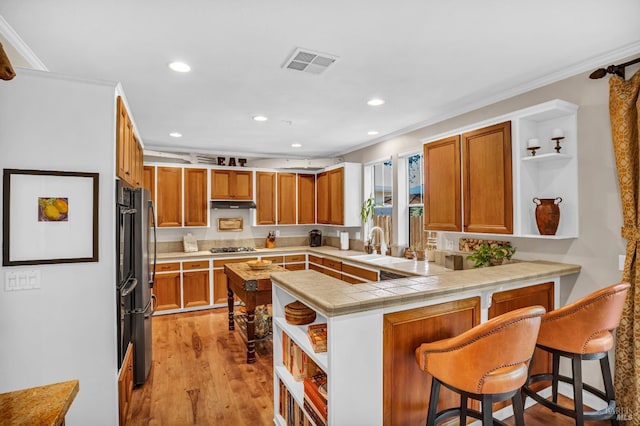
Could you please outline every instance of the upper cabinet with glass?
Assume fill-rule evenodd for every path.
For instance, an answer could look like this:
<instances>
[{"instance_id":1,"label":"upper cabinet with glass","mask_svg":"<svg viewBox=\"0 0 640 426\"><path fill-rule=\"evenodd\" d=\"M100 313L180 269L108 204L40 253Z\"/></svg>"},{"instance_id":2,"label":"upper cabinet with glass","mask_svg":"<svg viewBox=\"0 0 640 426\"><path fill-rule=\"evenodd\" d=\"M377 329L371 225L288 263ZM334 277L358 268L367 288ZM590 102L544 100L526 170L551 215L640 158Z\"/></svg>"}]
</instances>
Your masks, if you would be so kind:
<instances>
[{"instance_id":1,"label":"upper cabinet with glass","mask_svg":"<svg viewBox=\"0 0 640 426\"><path fill-rule=\"evenodd\" d=\"M577 106L561 100L553 100L454 131L435 140L425 141L424 150L425 229L474 234L508 234L520 237L558 239L578 237L577 120ZM560 215L555 232L538 225ZM473 145L468 142L477 140L474 156Z\"/></svg>"}]
</instances>

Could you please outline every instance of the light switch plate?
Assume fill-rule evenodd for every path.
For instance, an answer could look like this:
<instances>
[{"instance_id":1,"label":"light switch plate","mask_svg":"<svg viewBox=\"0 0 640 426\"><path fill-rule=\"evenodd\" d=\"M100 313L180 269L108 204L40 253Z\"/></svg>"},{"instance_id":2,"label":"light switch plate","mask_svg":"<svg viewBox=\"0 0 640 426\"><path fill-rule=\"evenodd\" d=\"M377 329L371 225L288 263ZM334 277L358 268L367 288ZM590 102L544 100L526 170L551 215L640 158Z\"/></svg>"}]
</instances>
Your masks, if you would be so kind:
<instances>
[{"instance_id":1,"label":"light switch plate","mask_svg":"<svg viewBox=\"0 0 640 426\"><path fill-rule=\"evenodd\" d=\"M14 291L36 289L41 289L40 278L40 270L20 270L16 271L5 271L5 292Z\"/></svg>"},{"instance_id":2,"label":"light switch plate","mask_svg":"<svg viewBox=\"0 0 640 426\"><path fill-rule=\"evenodd\" d=\"M618 258L618 267L619 271L623 271L626 258L626 255L619 255Z\"/></svg>"}]
</instances>

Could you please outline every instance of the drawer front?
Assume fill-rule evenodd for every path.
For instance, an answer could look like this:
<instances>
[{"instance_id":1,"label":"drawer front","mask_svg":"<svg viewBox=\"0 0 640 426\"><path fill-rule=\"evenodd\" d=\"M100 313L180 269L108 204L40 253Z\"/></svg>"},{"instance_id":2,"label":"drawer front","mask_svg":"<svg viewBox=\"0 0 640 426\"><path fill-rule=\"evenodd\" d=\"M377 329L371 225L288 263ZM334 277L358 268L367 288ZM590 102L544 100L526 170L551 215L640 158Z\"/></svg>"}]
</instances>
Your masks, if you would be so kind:
<instances>
[{"instance_id":1,"label":"drawer front","mask_svg":"<svg viewBox=\"0 0 640 426\"><path fill-rule=\"evenodd\" d=\"M198 261L193 261L183 262L183 270L204 269L208 269L209 267L209 260L202 260Z\"/></svg>"},{"instance_id":2,"label":"drawer front","mask_svg":"<svg viewBox=\"0 0 640 426\"><path fill-rule=\"evenodd\" d=\"M343 274L342 276L342 280L351 284L359 284L364 283L367 281L357 278L346 275Z\"/></svg>"},{"instance_id":3,"label":"drawer front","mask_svg":"<svg viewBox=\"0 0 640 426\"><path fill-rule=\"evenodd\" d=\"M306 260L306 256L303 254L298 254L294 255L286 255L285 257L285 261L286 263L290 263L305 262Z\"/></svg>"},{"instance_id":4,"label":"drawer front","mask_svg":"<svg viewBox=\"0 0 640 426\"><path fill-rule=\"evenodd\" d=\"M309 262L319 264L317 265L322 265L323 263L323 259L324 258L313 255L309 255Z\"/></svg>"},{"instance_id":5,"label":"drawer front","mask_svg":"<svg viewBox=\"0 0 640 426\"><path fill-rule=\"evenodd\" d=\"M224 266L225 264L234 263L239 263L246 262L252 260L257 260L257 257L248 257L244 258L222 259L214 260L214 268L220 268Z\"/></svg>"},{"instance_id":6,"label":"drawer front","mask_svg":"<svg viewBox=\"0 0 640 426\"><path fill-rule=\"evenodd\" d=\"M156 266L156 272L159 273L166 272L179 271L180 269L180 263L178 262L172 262L168 263L158 263Z\"/></svg>"},{"instance_id":7,"label":"drawer front","mask_svg":"<svg viewBox=\"0 0 640 426\"><path fill-rule=\"evenodd\" d=\"M309 265L309 269L321 272L324 272L325 270L326 269L321 266L315 265L317 264L310 263Z\"/></svg>"},{"instance_id":8,"label":"drawer front","mask_svg":"<svg viewBox=\"0 0 640 426\"><path fill-rule=\"evenodd\" d=\"M285 265L285 269L293 271L300 270L304 270L306 269L305 264L301 263L298 263L294 264L287 264Z\"/></svg>"},{"instance_id":9,"label":"drawer front","mask_svg":"<svg viewBox=\"0 0 640 426\"><path fill-rule=\"evenodd\" d=\"M322 272L327 275L341 280L342 279L342 275L341 272L336 271L328 269L324 269Z\"/></svg>"},{"instance_id":10,"label":"drawer front","mask_svg":"<svg viewBox=\"0 0 640 426\"><path fill-rule=\"evenodd\" d=\"M337 261L332 259L324 258L323 263L323 265L327 267L335 270L340 271L342 270L342 263L341 261Z\"/></svg>"},{"instance_id":11,"label":"drawer front","mask_svg":"<svg viewBox=\"0 0 640 426\"><path fill-rule=\"evenodd\" d=\"M265 260L270 260L272 263L277 264L282 264L283 262L283 256L262 256L262 259Z\"/></svg>"},{"instance_id":12,"label":"drawer front","mask_svg":"<svg viewBox=\"0 0 640 426\"><path fill-rule=\"evenodd\" d=\"M342 264L342 271L343 273L352 275L363 278L369 281L378 281L378 272L362 268L347 264Z\"/></svg>"}]
</instances>

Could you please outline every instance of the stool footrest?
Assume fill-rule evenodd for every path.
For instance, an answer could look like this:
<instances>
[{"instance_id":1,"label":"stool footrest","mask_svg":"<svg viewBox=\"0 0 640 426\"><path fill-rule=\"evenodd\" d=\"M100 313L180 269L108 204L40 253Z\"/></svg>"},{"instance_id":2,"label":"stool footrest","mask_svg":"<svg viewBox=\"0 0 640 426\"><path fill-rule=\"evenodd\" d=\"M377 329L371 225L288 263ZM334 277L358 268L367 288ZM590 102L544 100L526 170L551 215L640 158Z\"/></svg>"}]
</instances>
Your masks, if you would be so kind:
<instances>
[{"instance_id":1,"label":"stool footrest","mask_svg":"<svg viewBox=\"0 0 640 426\"><path fill-rule=\"evenodd\" d=\"M460 417L461 407L456 407L454 408L450 408L437 413L435 420L435 424L439 424L442 420L454 417ZM470 417L481 420L483 419L482 413L480 411L474 410L468 408L466 412L467 416ZM493 426L508 426L507 424L493 417Z\"/></svg>"},{"instance_id":2,"label":"stool footrest","mask_svg":"<svg viewBox=\"0 0 640 426\"><path fill-rule=\"evenodd\" d=\"M555 412L558 412L566 416L576 418L575 406L573 410L556 403L541 396L530 388L532 384L543 381L552 381L553 375L549 373L530 376L526 383L522 388L525 394L541 404ZM616 404L615 400L608 400L606 394L600 390L583 382L583 389L588 392L596 396L608 404L605 408L598 410L584 412L584 421L595 421L611 419L616 416ZM570 377L559 375L557 380L574 385L573 381Z\"/></svg>"}]
</instances>

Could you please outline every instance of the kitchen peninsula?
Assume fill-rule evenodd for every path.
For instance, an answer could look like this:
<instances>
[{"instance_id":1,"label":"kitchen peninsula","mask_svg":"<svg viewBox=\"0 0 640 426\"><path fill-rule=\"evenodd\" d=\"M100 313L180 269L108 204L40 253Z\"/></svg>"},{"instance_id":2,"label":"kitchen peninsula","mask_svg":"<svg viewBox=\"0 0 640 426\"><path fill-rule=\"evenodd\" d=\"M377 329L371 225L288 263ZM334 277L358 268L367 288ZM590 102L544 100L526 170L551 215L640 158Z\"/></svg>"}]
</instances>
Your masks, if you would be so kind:
<instances>
[{"instance_id":1,"label":"kitchen peninsula","mask_svg":"<svg viewBox=\"0 0 640 426\"><path fill-rule=\"evenodd\" d=\"M520 261L500 266L470 270L441 272L392 280L353 285L311 270L272 274L274 341L274 403L276 424L285 424L280 398L283 386L297 405L304 406L305 392L302 383L295 381L283 362L282 343L284 338L293 340L327 376L327 391L328 423L339 425L423 424L426 416L429 387L428 376L418 369L413 352L420 343L454 336L493 317L522 306L541 305L550 311L559 305L559 290L562 282L570 282L581 269L578 265L539 261ZM284 318L284 306L297 299L316 311L315 323L327 323L327 352L314 353L307 337L307 326L290 325ZM456 403L451 394L444 394L439 401L439 409L451 407ZM549 358L535 354L533 364L534 371L545 368Z\"/></svg>"}]
</instances>

